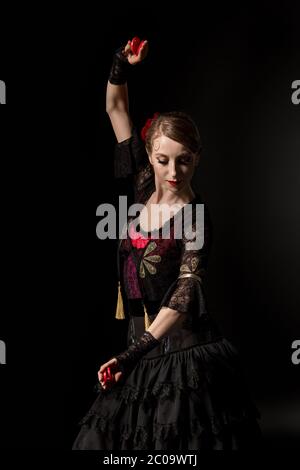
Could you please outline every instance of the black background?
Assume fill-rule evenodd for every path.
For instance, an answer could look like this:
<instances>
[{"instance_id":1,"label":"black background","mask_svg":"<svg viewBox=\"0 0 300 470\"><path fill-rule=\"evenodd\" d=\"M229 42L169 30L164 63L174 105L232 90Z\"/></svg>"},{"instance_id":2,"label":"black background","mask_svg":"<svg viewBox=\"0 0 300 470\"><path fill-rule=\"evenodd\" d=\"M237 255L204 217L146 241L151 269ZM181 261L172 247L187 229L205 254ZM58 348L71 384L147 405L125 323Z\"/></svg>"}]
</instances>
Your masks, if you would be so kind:
<instances>
[{"instance_id":1,"label":"black background","mask_svg":"<svg viewBox=\"0 0 300 470\"><path fill-rule=\"evenodd\" d=\"M95 396L93 392L98 366L124 347L125 324L113 320L116 297L116 240L99 241L96 236L96 209L100 203L117 204L117 193L126 190L114 182L112 157L115 140L105 109L105 89L113 51L135 35L149 39L150 50L147 60L133 69L129 81L130 107L133 119L140 126L156 111L182 110L191 114L200 128L205 150L193 185L208 204L214 227L214 243L209 265L207 291L209 309L226 334L240 349L250 389L262 412L262 425L267 449L295 447L299 430L299 367L291 363L291 343L300 336L299 319L300 296L299 292L300 166L299 109L291 100L291 83L300 78L298 10L294 2L253 5L212 7L200 2L198 10L173 6L162 11L159 6L112 6L93 11L87 8L69 9L66 13L53 6L50 10L7 13L7 28L2 29L0 78L7 84L7 105L0 108L1 119L3 291L0 337L7 345L7 364L0 367L1 389L1 447L69 449L77 431L76 423L87 410Z\"/></svg>"}]
</instances>

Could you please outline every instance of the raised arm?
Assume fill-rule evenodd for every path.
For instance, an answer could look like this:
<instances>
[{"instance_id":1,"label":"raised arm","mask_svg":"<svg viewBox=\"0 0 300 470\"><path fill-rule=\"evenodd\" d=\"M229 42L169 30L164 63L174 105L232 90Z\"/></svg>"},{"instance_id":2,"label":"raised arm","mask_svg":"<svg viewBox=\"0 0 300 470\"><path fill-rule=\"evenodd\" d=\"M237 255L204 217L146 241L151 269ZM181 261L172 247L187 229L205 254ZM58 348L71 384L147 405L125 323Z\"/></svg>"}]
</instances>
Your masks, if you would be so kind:
<instances>
[{"instance_id":1,"label":"raised arm","mask_svg":"<svg viewBox=\"0 0 300 470\"><path fill-rule=\"evenodd\" d=\"M107 85L106 100L106 111L109 116L117 141L121 142L131 137L132 125L129 112L129 106L127 82L127 75L129 67L140 62L146 57L148 50L148 43L146 40L141 43L138 53L134 54L131 48L131 41L128 41L127 45L123 48L118 49L115 53Z\"/></svg>"}]
</instances>

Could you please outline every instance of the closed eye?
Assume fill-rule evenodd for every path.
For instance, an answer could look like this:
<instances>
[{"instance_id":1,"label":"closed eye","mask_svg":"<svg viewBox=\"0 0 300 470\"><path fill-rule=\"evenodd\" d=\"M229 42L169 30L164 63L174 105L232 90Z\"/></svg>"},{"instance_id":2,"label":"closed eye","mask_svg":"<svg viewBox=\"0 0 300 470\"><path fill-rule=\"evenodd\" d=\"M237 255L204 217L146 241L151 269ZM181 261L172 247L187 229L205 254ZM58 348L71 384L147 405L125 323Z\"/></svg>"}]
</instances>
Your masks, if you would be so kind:
<instances>
[{"instance_id":1,"label":"closed eye","mask_svg":"<svg viewBox=\"0 0 300 470\"><path fill-rule=\"evenodd\" d=\"M184 159L186 160L182 160L178 162L181 165L187 165L191 163L191 159ZM157 160L158 162L159 163L163 165L165 165L169 163L166 161Z\"/></svg>"}]
</instances>

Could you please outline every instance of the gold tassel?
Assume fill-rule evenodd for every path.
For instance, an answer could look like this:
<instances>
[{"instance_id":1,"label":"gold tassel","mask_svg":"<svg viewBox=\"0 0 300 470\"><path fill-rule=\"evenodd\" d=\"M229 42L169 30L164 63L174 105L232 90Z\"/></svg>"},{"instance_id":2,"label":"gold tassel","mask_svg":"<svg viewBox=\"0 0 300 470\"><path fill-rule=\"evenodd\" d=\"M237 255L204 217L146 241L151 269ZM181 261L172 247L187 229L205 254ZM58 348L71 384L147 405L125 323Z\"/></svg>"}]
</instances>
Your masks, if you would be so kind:
<instances>
[{"instance_id":1,"label":"gold tassel","mask_svg":"<svg viewBox=\"0 0 300 470\"><path fill-rule=\"evenodd\" d=\"M151 323L151 321L146 309L145 304L144 305L144 316L145 330L146 330L150 327Z\"/></svg>"},{"instance_id":2,"label":"gold tassel","mask_svg":"<svg viewBox=\"0 0 300 470\"><path fill-rule=\"evenodd\" d=\"M116 310L115 317L116 319L121 320L125 319L124 309L122 297L120 284L120 280L118 283L118 297Z\"/></svg>"}]
</instances>

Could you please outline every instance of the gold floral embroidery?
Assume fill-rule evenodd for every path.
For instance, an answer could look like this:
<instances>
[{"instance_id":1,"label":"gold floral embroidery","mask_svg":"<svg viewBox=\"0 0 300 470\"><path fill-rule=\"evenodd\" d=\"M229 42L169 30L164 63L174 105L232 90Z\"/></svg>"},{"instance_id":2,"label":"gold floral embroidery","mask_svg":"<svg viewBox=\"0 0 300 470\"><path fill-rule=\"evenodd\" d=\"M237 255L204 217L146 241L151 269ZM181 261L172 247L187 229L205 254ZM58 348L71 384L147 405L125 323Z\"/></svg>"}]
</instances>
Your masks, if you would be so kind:
<instances>
[{"instance_id":1,"label":"gold floral embroidery","mask_svg":"<svg viewBox=\"0 0 300 470\"><path fill-rule=\"evenodd\" d=\"M154 250L157 246L156 242L152 241L147 245L146 249L144 253L144 257L148 256L149 253L153 251L154 251Z\"/></svg>"},{"instance_id":2,"label":"gold floral embroidery","mask_svg":"<svg viewBox=\"0 0 300 470\"><path fill-rule=\"evenodd\" d=\"M190 267L189 269L188 265L184 264L182 266L181 264L180 271L183 272L190 272Z\"/></svg>"},{"instance_id":3,"label":"gold floral embroidery","mask_svg":"<svg viewBox=\"0 0 300 470\"><path fill-rule=\"evenodd\" d=\"M184 272L191 273L196 271L199 263L199 258L197 257L193 257L189 260L191 264L191 268L186 264L181 265L180 270L180 272Z\"/></svg>"},{"instance_id":4,"label":"gold floral embroidery","mask_svg":"<svg viewBox=\"0 0 300 470\"><path fill-rule=\"evenodd\" d=\"M195 257L194 256L191 260L192 269L193 273L195 271L197 267L199 262L199 258Z\"/></svg>"},{"instance_id":5,"label":"gold floral embroidery","mask_svg":"<svg viewBox=\"0 0 300 470\"><path fill-rule=\"evenodd\" d=\"M156 274L157 271L155 265L154 267L152 263L157 263L161 261L161 256L159 255L154 255L149 253L151 253L156 249L157 245L154 241L151 241L147 246L142 259L140 265L139 273L141 278L145 278L146 274L145 268L151 274Z\"/></svg>"}]
</instances>

